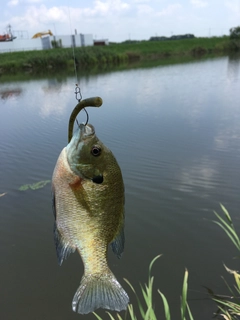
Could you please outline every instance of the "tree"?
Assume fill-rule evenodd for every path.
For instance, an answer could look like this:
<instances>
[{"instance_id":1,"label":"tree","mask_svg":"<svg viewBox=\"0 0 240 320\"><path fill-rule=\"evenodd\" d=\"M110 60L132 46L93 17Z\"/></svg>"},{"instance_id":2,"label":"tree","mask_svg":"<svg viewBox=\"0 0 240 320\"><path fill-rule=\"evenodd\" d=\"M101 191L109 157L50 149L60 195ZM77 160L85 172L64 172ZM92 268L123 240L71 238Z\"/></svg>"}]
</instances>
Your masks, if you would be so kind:
<instances>
[{"instance_id":1,"label":"tree","mask_svg":"<svg viewBox=\"0 0 240 320\"><path fill-rule=\"evenodd\" d=\"M230 39L240 39L240 26L236 26L238 27L231 28L230 31Z\"/></svg>"}]
</instances>

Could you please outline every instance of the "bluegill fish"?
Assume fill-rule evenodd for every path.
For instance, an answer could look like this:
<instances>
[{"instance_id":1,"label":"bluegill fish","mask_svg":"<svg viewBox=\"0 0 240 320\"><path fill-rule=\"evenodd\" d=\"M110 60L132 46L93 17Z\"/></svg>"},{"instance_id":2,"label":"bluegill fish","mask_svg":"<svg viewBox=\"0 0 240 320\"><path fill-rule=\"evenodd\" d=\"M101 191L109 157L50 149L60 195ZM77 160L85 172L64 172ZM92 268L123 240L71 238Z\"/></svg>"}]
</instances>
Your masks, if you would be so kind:
<instances>
[{"instance_id":1,"label":"bluegill fish","mask_svg":"<svg viewBox=\"0 0 240 320\"><path fill-rule=\"evenodd\" d=\"M124 186L120 168L112 152L97 138L94 128L91 124L81 124L75 133L70 142L61 152L55 167L52 180L53 200L53 206L55 217L54 235L58 260L60 266L69 254L77 250L81 256L84 266L84 274L81 280L80 285L75 294L72 303L73 310L81 314L85 314L101 308L119 311L126 309L129 301L128 296L117 280L108 266L107 259L108 244L110 244L114 253L120 258L124 249Z\"/></svg>"}]
</instances>

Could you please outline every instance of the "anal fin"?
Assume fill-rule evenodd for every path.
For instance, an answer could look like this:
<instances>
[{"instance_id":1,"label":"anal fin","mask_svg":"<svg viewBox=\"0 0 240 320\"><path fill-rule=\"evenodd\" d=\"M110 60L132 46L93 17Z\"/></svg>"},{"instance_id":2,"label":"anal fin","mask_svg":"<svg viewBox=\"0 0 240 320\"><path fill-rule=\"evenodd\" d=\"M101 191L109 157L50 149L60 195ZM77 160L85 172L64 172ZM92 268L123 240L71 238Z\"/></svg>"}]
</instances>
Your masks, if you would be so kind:
<instances>
[{"instance_id":1,"label":"anal fin","mask_svg":"<svg viewBox=\"0 0 240 320\"><path fill-rule=\"evenodd\" d=\"M113 241L111 243L111 247L114 254L120 259L123 253L124 249L125 239L124 230L124 226L123 224L119 231L117 235Z\"/></svg>"}]
</instances>

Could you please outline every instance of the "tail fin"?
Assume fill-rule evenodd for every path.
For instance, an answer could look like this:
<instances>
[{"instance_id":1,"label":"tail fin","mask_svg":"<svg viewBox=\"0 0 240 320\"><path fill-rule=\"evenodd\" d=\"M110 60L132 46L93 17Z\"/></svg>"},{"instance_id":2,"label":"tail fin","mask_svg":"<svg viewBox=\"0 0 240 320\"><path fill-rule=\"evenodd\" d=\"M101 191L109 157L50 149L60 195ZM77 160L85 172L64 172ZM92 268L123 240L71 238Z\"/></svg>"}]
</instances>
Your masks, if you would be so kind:
<instances>
[{"instance_id":1,"label":"tail fin","mask_svg":"<svg viewBox=\"0 0 240 320\"><path fill-rule=\"evenodd\" d=\"M107 309L117 311L126 310L129 302L129 298L127 294L118 282L113 274L111 272L99 275L93 275L83 276L80 285L75 294L73 299L72 304L73 311L77 312L81 314L86 314L94 311L99 308Z\"/></svg>"}]
</instances>

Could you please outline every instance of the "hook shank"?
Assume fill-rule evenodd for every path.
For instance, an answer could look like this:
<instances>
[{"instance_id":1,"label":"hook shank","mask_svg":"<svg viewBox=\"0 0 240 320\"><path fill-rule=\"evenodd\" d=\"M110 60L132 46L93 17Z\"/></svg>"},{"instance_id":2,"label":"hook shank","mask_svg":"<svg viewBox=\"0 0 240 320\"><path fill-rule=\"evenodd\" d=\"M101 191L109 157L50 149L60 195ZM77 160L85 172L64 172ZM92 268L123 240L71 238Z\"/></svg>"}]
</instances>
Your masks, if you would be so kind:
<instances>
[{"instance_id":1,"label":"hook shank","mask_svg":"<svg viewBox=\"0 0 240 320\"><path fill-rule=\"evenodd\" d=\"M93 107L100 107L102 104L102 99L99 97L92 97L80 101L75 107L73 110L69 119L68 134L68 143L70 142L73 135L73 129L75 120L79 112L86 107L92 106Z\"/></svg>"}]
</instances>

